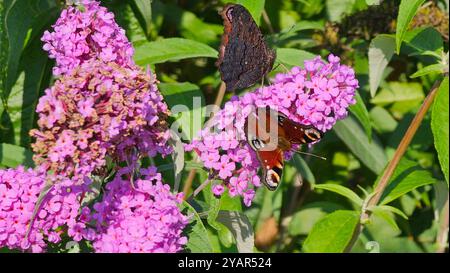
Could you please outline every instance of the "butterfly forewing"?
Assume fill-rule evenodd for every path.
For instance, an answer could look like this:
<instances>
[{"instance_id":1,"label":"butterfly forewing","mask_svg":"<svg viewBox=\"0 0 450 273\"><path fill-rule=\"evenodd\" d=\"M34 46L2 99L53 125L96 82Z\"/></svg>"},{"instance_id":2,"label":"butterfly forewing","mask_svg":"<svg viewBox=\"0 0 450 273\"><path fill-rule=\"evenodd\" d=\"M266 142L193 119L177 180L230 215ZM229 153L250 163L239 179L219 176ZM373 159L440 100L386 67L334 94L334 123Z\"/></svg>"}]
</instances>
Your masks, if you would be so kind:
<instances>
[{"instance_id":1,"label":"butterfly forewing","mask_svg":"<svg viewBox=\"0 0 450 273\"><path fill-rule=\"evenodd\" d=\"M266 74L272 69L275 58L275 52L268 47L260 30L249 12L243 6L236 4L226 5L221 14L224 20L224 32L219 51L219 57L216 64L219 68L222 80L225 82L227 91L249 87L260 80Z\"/></svg>"}]
</instances>

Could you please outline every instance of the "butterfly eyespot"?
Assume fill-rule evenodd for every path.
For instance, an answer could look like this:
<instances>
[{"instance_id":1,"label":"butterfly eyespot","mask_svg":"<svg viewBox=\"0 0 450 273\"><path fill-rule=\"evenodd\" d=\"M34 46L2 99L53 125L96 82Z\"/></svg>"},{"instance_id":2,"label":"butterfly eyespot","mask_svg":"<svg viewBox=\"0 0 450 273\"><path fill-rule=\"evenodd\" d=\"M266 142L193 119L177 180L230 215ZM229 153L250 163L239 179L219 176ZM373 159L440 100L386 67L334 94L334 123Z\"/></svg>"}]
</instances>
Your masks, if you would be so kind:
<instances>
[{"instance_id":1,"label":"butterfly eyespot","mask_svg":"<svg viewBox=\"0 0 450 273\"><path fill-rule=\"evenodd\" d=\"M227 9L226 14L227 18L231 21L232 19L232 13L234 9L235 8L231 7Z\"/></svg>"},{"instance_id":2,"label":"butterfly eyespot","mask_svg":"<svg viewBox=\"0 0 450 273\"><path fill-rule=\"evenodd\" d=\"M308 139L309 142L313 142L319 140L321 138L321 134L318 130L314 129L310 128L312 129L309 129L305 130L305 134Z\"/></svg>"},{"instance_id":3,"label":"butterfly eyespot","mask_svg":"<svg viewBox=\"0 0 450 273\"><path fill-rule=\"evenodd\" d=\"M260 140L256 139L254 139L250 142L252 142L252 146L256 149L258 150L262 148L262 142L261 144Z\"/></svg>"}]
</instances>

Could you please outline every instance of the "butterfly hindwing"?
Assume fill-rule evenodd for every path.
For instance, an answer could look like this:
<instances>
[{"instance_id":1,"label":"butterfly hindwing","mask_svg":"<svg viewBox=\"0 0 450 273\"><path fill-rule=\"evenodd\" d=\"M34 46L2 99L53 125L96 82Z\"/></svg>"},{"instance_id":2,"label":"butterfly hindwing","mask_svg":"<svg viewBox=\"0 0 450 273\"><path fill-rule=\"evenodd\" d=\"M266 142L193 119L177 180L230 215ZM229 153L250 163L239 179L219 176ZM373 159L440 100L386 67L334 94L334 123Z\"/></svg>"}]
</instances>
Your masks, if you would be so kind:
<instances>
[{"instance_id":1,"label":"butterfly hindwing","mask_svg":"<svg viewBox=\"0 0 450 273\"><path fill-rule=\"evenodd\" d=\"M230 4L225 6L221 14L224 20L224 32L219 51L219 57L216 64L219 68L222 80L225 82L227 91L249 87L260 80L266 74L271 70L275 59L275 52L268 47L260 30L251 15L245 7L237 4Z\"/></svg>"},{"instance_id":2,"label":"butterfly hindwing","mask_svg":"<svg viewBox=\"0 0 450 273\"><path fill-rule=\"evenodd\" d=\"M262 180L263 184L265 184L268 189L273 190L277 188L281 181L283 170L284 165L283 158L283 153L281 149L276 149L273 151L258 151L257 154L259 160L262 168Z\"/></svg>"},{"instance_id":3,"label":"butterfly hindwing","mask_svg":"<svg viewBox=\"0 0 450 273\"><path fill-rule=\"evenodd\" d=\"M278 186L280 182L282 177L284 164L283 157L283 151L277 147L273 150L264 150L265 143L253 135L248 138L249 144L256 153L262 169L262 175L261 179L263 183L267 188L271 190L275 190Z\"/></svg>"}]
</instances>

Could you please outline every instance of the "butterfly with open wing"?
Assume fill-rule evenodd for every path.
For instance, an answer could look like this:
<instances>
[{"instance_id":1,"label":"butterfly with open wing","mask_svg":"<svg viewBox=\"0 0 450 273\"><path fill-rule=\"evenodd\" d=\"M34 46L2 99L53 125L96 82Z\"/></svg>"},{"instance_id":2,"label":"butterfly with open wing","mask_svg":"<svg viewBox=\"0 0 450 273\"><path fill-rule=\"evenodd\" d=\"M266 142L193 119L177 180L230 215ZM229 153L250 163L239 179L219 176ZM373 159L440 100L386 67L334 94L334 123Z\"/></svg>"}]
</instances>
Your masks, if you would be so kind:
<instances>
[{"instance_id":1,"label":"butterfly with open wing","mask_svg":"<svg viewBox=\"0 0 450 273\"><path fill-rule=\"evenodd\" d=\"M240 4L227 4L220 13L224 21L224 32L219 50L219 56L216 65L219 69L222 79L225 83L226 87L226 91L232 91L249 87L258 81L271 71L276 57L275 51L270 48L265 41L263 35L248 10Z\"/></svg>"},{"instance_id":2,"label":"butterfly with open wing","mask_svg":"<svg viewBox=\"0 0 450 273\"><path fill-rule=\"evenodd\" d=\"M258 108L247 117L244 127L246 133L247 141L256 154L262 168L262 181L269 190L275 190L278 186L281 180L284 164L283 156L285 151L293 151L293 148L298 145L311 143L319 140L322 136L322 132L310 125L303 125L292 120L282 113L274 110L269 107Z\"/></svg>"}]
</instances>

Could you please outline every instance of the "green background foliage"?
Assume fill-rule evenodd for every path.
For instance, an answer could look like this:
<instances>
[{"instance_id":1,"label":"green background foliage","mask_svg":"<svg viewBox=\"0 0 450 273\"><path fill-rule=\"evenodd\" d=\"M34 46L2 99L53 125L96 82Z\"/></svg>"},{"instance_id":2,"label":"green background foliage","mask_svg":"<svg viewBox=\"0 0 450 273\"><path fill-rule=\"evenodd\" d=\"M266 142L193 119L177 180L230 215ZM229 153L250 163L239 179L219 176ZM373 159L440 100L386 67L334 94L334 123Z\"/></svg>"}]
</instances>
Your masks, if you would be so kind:
<instances>
[{"instance_id":1,"label":"green background foliage","mask_svg":"<svg viewBox=\"0 0 450 273\"><path fill-rule=\"evenodd\" d=\"M360 84L356 105L351 106L349 118L338 122L334 128L324 136L323 140L308 151L326 157L326 162L310 156L296 156L286 164L281 187L275 193L259 187L252 207L245 208L240 200L223 195L220 199L214 198L209 185L193 200L183 203L182 210L192 218L185 232L189 239L186 252L378 252L436 252L449 247L435 241L442 229L442 210L448 200L449 99L448 92L448 1L405 0L401 1L363 1L293 0L289 1L239 0L229 2L240 3L248 9L277 54L275 69L268 76L284 71L283 67L302 66L304 60L318 55L325 56L330 53L340 56L343 62L354 67ZM214 101L221 82L215 63L223 27L219 11L227 1L191 0L106 0L101 3L115 14L116 20L133 43L136 63L144 68L150 66L161 82L159 87L169 106L182 103L188 106L186 110L171 117L188 136L203 126L204 119L192 127L192 114ZM53 62L42 49L41 35L56 19L66 3L52 0L5 0L0 3L0 96L0 167L33 166L28 130L36 127L35 107L39 98L54 80L51 73ZM435 82L442 80L435 100L391 178L378 206L367 208L365 203L373 196L376 185L416 113ZM175 172L181 179L180 191L183 187L188 195L208 177L193 154L186 154L184 168ZM166 181L174 186L174 158L155 159ZM369 222L360 222L360 216L365 209L372 212ZM191 169L197 170L191 186L184 185ZM200 109L193 104L192 97L200 98ZM354 238L354 233L363 225L361 236Z\"/></svg>"}]
</instances>

